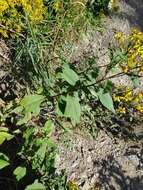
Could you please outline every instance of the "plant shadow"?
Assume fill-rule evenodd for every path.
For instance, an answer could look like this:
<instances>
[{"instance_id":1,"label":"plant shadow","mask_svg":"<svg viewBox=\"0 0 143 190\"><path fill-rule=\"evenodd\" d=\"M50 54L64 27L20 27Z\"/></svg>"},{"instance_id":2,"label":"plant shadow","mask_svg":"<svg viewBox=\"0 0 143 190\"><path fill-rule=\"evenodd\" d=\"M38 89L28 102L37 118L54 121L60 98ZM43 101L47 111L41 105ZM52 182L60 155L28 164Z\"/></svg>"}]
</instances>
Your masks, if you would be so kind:
<instances>
[{"instance_id":1,"label":"plant shadow","mask_svg":"<svg viewBox=\"0 0 143 190\"><path fill-rule=\"evenodd\" d=\"M106 160L104 159L100 161L100 165L102 165L102 166L99 172L99 179L98 184L102 189L107 190L142 190L143 188L143 174L139 173L143 168L142 169L143 163L143 158L140 158L140 156L136 155L138 157L135 159L139 159L139 162L136 169L135 167L134 170L129 170L131 169L130 167L132 166L126 166L127 168L126 172L125 170L125 166L124 157L120 159L122 160L117 160L111 155L109 156L108 156ZM126 154L126 156L130 157L132 153L131 152ZM122 162L123 160L123 164ZM142 151L143 153L143 150Z\"/></svg>"},{"instance_id":2,"label":"plant shadow","mask_svg":"<svg viewBox=\"0 0 143 190\"><path fill-rule=\"evenodd\" d=\"M143 1L141 0L125 0L125 2L133 8L135 9L136 17L136 21L135 19L136 23L133 23L133 21L131 18L130 21L133 25L134 24L135 24L140 27L140 28L143 32L143 21L142 23L143 17Z\"/></svg>"}]
</instances>

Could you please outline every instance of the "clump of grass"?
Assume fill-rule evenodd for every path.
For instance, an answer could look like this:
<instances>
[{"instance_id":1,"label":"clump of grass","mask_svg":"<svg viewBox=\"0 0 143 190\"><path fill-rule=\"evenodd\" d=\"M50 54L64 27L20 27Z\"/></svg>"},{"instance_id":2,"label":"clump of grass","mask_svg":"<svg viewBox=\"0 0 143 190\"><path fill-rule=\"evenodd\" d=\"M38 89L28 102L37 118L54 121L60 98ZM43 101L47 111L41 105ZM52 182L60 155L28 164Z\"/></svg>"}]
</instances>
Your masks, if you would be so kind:
<instances>
[{"instance_id":1,"label":"clump of grass","mask_svg":"<svg viewBox=\"0 0 143 190\"><path fill-rule=\"evenodd\" d=\"M53 71L57 68L56 64L60 64L62 59L61 50L65 43L67 44L75 42L79 37L81 33L85 32L89 25L93 24L95 21L91 14L88 10L86 5L87 1L83 0L78 1L70 0L62 1L64 0L52 0L48 1L44 0L36 1L33 0L29 1L5 1L3 0L4 4L2 6L0 3L2 11L1 14L2 21L2 25L0 25L1 30L1 34L7 39L13 53L12 57L13 61L13 71L18 73L23 76L26 75L25 80L30 83L35 85L40 84L49 85L48 80L50 72L54 75ZM15 16L13 15L15 12Z\"/></svg>"}]
</instances>

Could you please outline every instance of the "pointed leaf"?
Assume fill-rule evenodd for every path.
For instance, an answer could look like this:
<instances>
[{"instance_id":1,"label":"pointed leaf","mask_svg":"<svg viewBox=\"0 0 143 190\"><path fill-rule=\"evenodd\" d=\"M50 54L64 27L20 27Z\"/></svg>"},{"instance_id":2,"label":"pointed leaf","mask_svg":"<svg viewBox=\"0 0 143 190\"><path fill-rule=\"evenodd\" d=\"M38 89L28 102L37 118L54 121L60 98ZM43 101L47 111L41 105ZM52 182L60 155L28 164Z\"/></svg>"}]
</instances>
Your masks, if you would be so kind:
<instances>
[{"instance_id":1,"label":"pointed leaf","mask_svg":"<svg viewBox=\"0 0 143 190\"><path fill-rule=\"evenodd\" d=\"M50 136L52 134L54 127L53 122L50 120L46 121L46 122L43 129L44 129L44 130L46 134L46 135Z\"/></svg>"},{"instance_id":2,"label":"pointed leaf","mask_svg":"<svg viewBox=\"0 0 143 190\"><path fill-rule=\"evenodd\" d=\"M18 121L17 125L21 125L28 122L31 118L33 113L34 116L37 116L39 114L40 110L40 105L44 100L45 97L42 95L28 95L26 96L21 100L20 105L22 106L20 106L16 109L14 110L18 111L22 111L21 107L23 107L23 112L21 113L24 113L24 118Z\"/></svg>"},{"instance_id":3,"label":"pointed leaf","mask_svg":"<svg viewBox=\"0 0 143 190\"><path fill-rule=\"evenodd\" d=\"M45 142L43 142L42 145L38 150L34 156L33 163L33 169L35 169L40 165L38 164L42 164L43 160L44 161L47 148L47 143Z\"/></svg>"},{"instance_id":4,"label":"pointed leaf","mask_svg":"<svg viewBox=\"0 0 143 190\"><path fill-rule=\"evenodd\" d=\"M29 96L25 96L21 101L21 105L25 108L25 112L30 112L34 114L34 115L38 115L40 111L40 105L43 101L45 97L42 95L27 95Z\"/></svg>"},{"instance_id":5,"label":"pointed leaf","mask_svg":"<svg viewBox=\"0 0 143 190\"><path fill-rule=\"evenodd\" d=\"M115 111L112 98L110 94L108 93L102 94L104 93L99 93L99 98L101 102L103 105L104 106L108 109L114 113L115 113Z\"/></svg>"},{"instance_id":6,"label":"pointed leaf","mask_svg":"<svg viewBox=\"0 0 143 190\"><path fill-rule=\"evenodd\" d=\"M2 169L7 166L9 165L9 159L5 154L1 153L0 154L0 169Z\"/></svg>"},{"instance_id":7,"label":"pointed leaf","mask_svg":"<svg viewBox=\"0 0 143 190\"><path fill-rule=\"evenodd\" d=\"M14 139L14 135L9 134L8 132L0 131L0 145L6 140L11 140L13 137Z\"/></svg>"},{"instance_id":8,"label":"pointed leaf","mask_svg":"<svg viewBox=\"0 0 143 190\"><path fill-rule=\"evenodd\" d=\"M81 110L79 100L77 93L75 96L69 96L68 94L66 101L66 106L64 115L70 118L71 118L72 123L75 124L80 122L80 118Z\"/></svg>"},{"instance_id":9,"label":"pointed leaf","mask_svg":"<svg viewBox=\"0 0 143 190\"><path fill-rule=\"evenodd\" d=\"M4 160L0 159L0 169L2 169L10 164L8 163L10 162L8 162Z\"/></svg>"},{"instance_id":10,"label":"pointed leaf","mask_svg":"<svg viewBox=\"0 0 143 190\"><path fill-rule=\"evenodd\" d=\"M79 79L78 75L71 69L70 70L69 66L65 65L63 68L63 72L61 73L61 77L71 85L74 86Z\"/></svg>"}]
</instances>

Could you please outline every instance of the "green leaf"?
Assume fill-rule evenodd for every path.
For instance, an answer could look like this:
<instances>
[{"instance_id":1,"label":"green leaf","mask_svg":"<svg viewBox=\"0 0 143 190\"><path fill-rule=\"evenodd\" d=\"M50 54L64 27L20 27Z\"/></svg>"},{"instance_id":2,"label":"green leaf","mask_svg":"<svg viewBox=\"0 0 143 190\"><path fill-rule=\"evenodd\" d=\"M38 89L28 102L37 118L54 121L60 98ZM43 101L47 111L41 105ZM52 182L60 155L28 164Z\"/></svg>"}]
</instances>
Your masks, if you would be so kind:
<instances>
[{"instance_id":1,"label":"green leaf","mask_svg":"<svg viewBox=\"0 0 143 190\"><path fill-rule=\"evenodd\" d=\"M13 173L16 177L17 181L21 180L26 174L26 167L24 167L20 166L16 168Z\"/></svg>"},{"instance_id":2,"label":"green leaf","mask_svg":"<svg viewBox=\"0 0 143 190\"><path fill-rule=\"evenodd\" d=\"M45 97L42 95L29 95L27 96L26 96L22 99L20 104L25 108L25 112L30 112L34 114L35 116L39 114L40 110L40 105L44 100Z\"/></svg>"},{"instance_id":3,"label":"green leaf","mask_svg":"<svg viewBox=\"0 0 143 190\"><path fill-rule=\"evenodd\" d=\"M0 97L0 107L4 107L5 103Z\"/></svg>"},{"instance_id":4,"label":"green leaf","mask_svg":"<svg viewBox=\"0 0 143 190\"><path fill-rule=\"evenodd\" d=\"M46 143L42 144L42 145L38 150L35 155L35 157L37 157L38 158L40 163L42 163L45 157L47 147L47 143Z\"/></svg>"},{"instance_id":5,"label":"green leaf","mask_svg":"<svg viewBox=\"0 0 143 190\"><path fill-rule=\"evenodd\" d=\"M46 121L46 122L43 129L46 134L46 135L51 136L52 132L53 132L54 128L53 122L50 120Z\"/></svg>"},{"instance_id":6,"label":"green leaf","mask_svg":"<svg viewBox=\"0 0 143 190\"><path fill-rule=\"evenodd\" d=\"M72 123L75 125L75 124L80 122L80 118L81 110L79 100L77 93L75 96L70 96L68 95L66 99L66 106L64 116L71 118Z\"/></svg>"},{"instance_id":7,"label":"green leaf","mask_svg":"<svg viewBox=\"0 0 143 190\"><path fill-rule=\"evenodd\" d=\"M21 134L19 133L23 132L18 129L17 128L14 132L13 130L13 134Z\"/></svg>"},{"instance_id":8,"label":"green leaf","mask_svg":"<svg viewBox=\"0 0 143 190\"><path fill-rule=\"evenodd\" d=\"M28 122L31 118L33 113L34 116L37 116L39 114L40 110L40 105L44 100L45 97L42 95L28 95L26 96L21 100L20 105L16 111L20 111L19 110L21 111L21 105L23 108L24 118L18 121L17 125L21 125Z\"/></svg>"},{"instance_id":9,"label":"green leaf","mask_svg":"<svg viewBox=\"0 0 143 190\"><path fill-rule=\"evenodd\" d=\"M17 123L17 125L21 125L28 122L31 118L31 116L32 116L30 112L29 112L25 113L25 114L24 118L20 119Z\"/></svg>"},{"instance_id":10,"label":"green leaf","mask_svg":"<svg viewBox=\"0 0 143 190\"><path fill-rule=\"evenodd\" d=\"M114 113L115 113L115 111L112 98L110 94L108 93L102 94L104 93L99 93L98 95L100 100L103 105L104 106L108 109Z\"/></svg>"},{"instance_id":11,"label":"green leaf","mask_svg":"<svg viewBox=\"0 0 143 190\"><path fill-rule=\"evenodd\" d=\"M45 158L46 153L47 149L47 143L43 141L42 145L35 154L33 160L33 165L32 163L33 169L35 169L40 165L38 164L42 164Z\"/></svg>"},{"instance_id":12,"label":"green leaf","mask_svg":"<svg viewBox=\"0 0 143 190\"><path fill-rule=\"evenodd\" d=\"M46 188L43 184L38 182L38 180L35 180L33 184L27 186L25 190L46 190Z\"/></svg>"},{"instance_id":13,"label":"green leaf","mask_svg":"<svg viewBox=\"0 0 143 190\"><path fill-rule=\"evenodd\" d=\"M7 166L9 165L9 159L5 154L1 153L0 154L0 169L2 169Z\"/></svg>"},{"instance_id":14,"label":"green leaf","mask_svg":"<svg viewBox=\"0 0 143 190\"><path fill-rule=\"evenodd\" d=\"M56 148L56 143L52 140L54 139L48 138L48 140L46 140L46 142L48 146L48 148Z\"/></svg>"},{"instance_id":15,"label":"green leaf","mask_svg":"<svg viewBox=\"0 0 143 190\"><path fill-rule=\"evenodd\" d=\"M19 106L17 107L13 110L12 111L12 112L17 113L21 113L23 110L23 106Z\"/></svg>"},{"instance_id":16,"label":"green leaf","mask_svg":"<svg viewBox=\"0 0 143 190\"><path fill-rule=\"evenodd\" d=\"M0 133L1 131L8 132L9 131L7 127L2 127L1 125L0 129Z\"/></svg>"},{"instance_id":17,"label":"green leaf","mask_svg":"<svg viewBox=\"0 0 143 190\"><path fill-rule=\"evenodd\" d=\"M9 134L8 132L0 131L0 145L6 140L11 140L13 137L14 139L14 135Z\"/></svg>"},{"instance_id":18,"label":"green leaf","mask_svg":"<svg viewBox=\"0 0 143 190\"><path fill-rule=\"evenodd\" d=\"M10 164L8 163L10 162L8 162L4 160L0 159L0 169L2 169Z\"/></svg>"},{"instance_id":19,"label":"green leaf","mask_svg":"<svg viewBox=\"0 0 143 190\"><path fill-rule=\"evenodd\" d=\"M94 88L92 87L90 87L89 90L92 96L94 96L95 99L96 97L96 101L98 99L98 95Z\"/></svg>"},{"instance_id":20,"label":"green leaf","mask_svg":"<svg viewBox=\"0 0 143 190\"><path fill-rule=\"evenodd\" d=\"M63 70L61 74L61 77L71 85L74 86L79 79L78 75L71 69L70 69L68 65L64 65Z\"/></svg>"},{"instance_id":21,"label":"green leaf","mask_svg":"<svg viewBox=\"0 0 143 190\"><path fill-rule=\"evenodd\" d=\"M122 71L121 70L120 68L116 66L116 67L111 68L111 72L114 74L116 74Z\"/></svg>"},{"instance_id":22,"label":"green leaf","mask_svg":"<svg viewBox=\"0 0 143 190\"><path fill-rule=\"evenodd\" d=\"M140 88L142 91L143 89L143 85L142 85L139 77L131 77L133 76L130 77L134 86Z\"/></svg>"}]
</instances>

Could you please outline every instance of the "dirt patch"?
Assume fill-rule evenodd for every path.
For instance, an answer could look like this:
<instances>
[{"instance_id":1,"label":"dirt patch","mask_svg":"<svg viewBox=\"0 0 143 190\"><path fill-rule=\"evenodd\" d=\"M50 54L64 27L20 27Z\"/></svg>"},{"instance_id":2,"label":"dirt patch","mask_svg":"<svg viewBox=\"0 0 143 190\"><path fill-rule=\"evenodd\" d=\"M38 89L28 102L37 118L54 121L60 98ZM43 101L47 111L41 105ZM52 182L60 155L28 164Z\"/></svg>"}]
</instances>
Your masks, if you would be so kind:
<instances>
[{"instance_id":1,"label":"dirt patch","mask_svg":"<svg viewBox=\"0 0 143 190\"><path fill-rule=\"evenodd\" d=\"M56 163L57 171L58 173L61 169L65 169L69 180L75 180L80 186L82 190L88 190L89 188L98 184L102 190L109 189L109 190L113 189L130 190L141 189L143 181L142 182L143 176L143 154L142 156L143 150L142 146L143 141L137 142L121 140L122 139L113 139L101 130L96 140L87 139L79 135L71 135L67 136L65 141L68 142L72 146L68 149L63 143L59 147L59 156ZM143 135L143 129L142 132Z\"/></svg>"}]
</instances>

